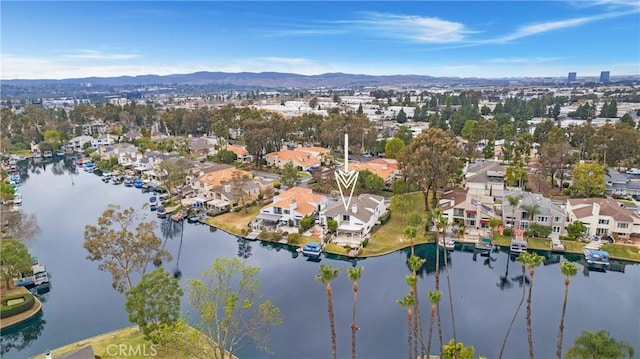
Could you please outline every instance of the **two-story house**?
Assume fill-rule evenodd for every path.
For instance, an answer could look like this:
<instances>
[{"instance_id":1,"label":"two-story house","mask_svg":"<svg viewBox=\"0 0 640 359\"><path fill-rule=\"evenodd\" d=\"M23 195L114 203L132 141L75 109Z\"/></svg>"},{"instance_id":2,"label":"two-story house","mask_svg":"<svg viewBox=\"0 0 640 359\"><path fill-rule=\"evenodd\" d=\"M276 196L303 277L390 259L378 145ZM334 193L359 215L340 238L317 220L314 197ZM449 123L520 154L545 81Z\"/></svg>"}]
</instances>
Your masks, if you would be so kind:
<instances>
[{"instance_id":1,"label":"two-story house","mask_svg":"<svg viewBox=\"0 0 640 359\"><path fill-rule=\"evenodd\" d=\"M188 175L186 181L191 187L192 193L205 201L205 206L208 210L215 211L219 211L242 204L238 191L242 191L245 202L249 202L257 198L261 191L260 185L254 182L252 174L249 172L237 169L233 166L224 164L216 164L199 170L199 172ZM234 183L234 178L241 178L240 183Z\"/></svg>"},{"instance_id":2,"label":"two-story house","mask_svg":"<svg viewBox=\"0 0 640 359\"><path fill-rule=\"evenodd\" d=\"M629 209L622 207L615 199L591 198L585 199L568 199L566 205L567 215L569 222L578 221L582 222L587 228L586 234L590 236L616 235L620 238L625 239L629 239L632 234L640 234L640 218L636 213Z\"/></svg>"},{"instance_id":3,"label":"two-story house","mask_svg":"<svg viewBox=\"0 0 640 359\"><path fill-rule=\"evenodd\" d=\"M236 154L237 158L236 162L237 161L243 163L252 163L254 159L254 156L249 153L245 146L239 145L229 144L225 146L223 146L223 148Z\"/></svg>"},{"instance_id":4,"label":"two-story house","mask_svg":"<svg viewBox=\"0 0 640 359\"><path fill-rule=\"evenodd\" d=\"M490 219L499 217L495 212L493 198L489 196L478 194L472 194L463 189L457 188L443 193L439 201L439 205L448 221L454 225L459 227L464 226L465 230L469 233L490 229L488 224Z\"/></svg>"},{"instance_id":5,"label":"two-story house","mask_svg":"<svg viewBox=\"0 0 640 359\"><path fill-rule=\"evenodd\" d=\"M133 165L136 163L138 156L138 150L136 146L130 143L119 143L111 145L104 146L99 149L99 152L102 158L109 158L113 156L117 158L120 165L125 166Z\"/></svg>"},{"instance_id":6,"label":"two-story house","mask_svg":"<svg viewBox=\"0 0 640 359\"><path fill-rule=\"evenodd\" d=\"M329 219L336 221L338 225L333 241L336 245L345 246L358 247L370 234L372 229L375 225L380 223L380 217L386 213L387 209L384 197L370 194L363 194L352 198L348 209L345 209L342 201L332 202L320 215L320 223L325 227Z\"/></svg>"},{"instance_id":7,"label":"two-story house","mask_svg":"<svg viewBox=\"0 0 640 359\"><path fill-rule=\"evenodd\" d=\"M293 187L274 197L272 203L263 207L258 215L251 225L253 229L268 229L273 230L280 226L298 227L301 219L307 216L311 216L315 217L326 207L329 202L328 198L324 195L320 194L314 194L310 188Z\"/></svg>"},{"instance_id":8,"label":"two-story house","mask_svg":"<svg viewBox=\"0 0 640 359\"><path fill-rule=\"evenodd\" d=\"M391 185L394 180L399 177L401 173L396 159L391 159L381 158L377 158L366 162L356 162L350 163L350 168L351 168L357 171L363 171L367 170L375 174L384 180L386 185Z\"/></svg>"},{"instance_id":9,"label":"two-story house","mask_svg":"<svg viewBox=\"0 0 640 359\"><path fill-rule=\"evenodd\" d=\"M83 149L85 144L87 143L91 143L91 141L95 139L91 136L85 135L81 135L83 136L78 136L73 138L69 140L66 146L67 150L73 151L76 152L81 152Z\"/></svg>"},{"instance_id":10,"label":"two-story house","mask_svg":"<svg viewBox=\"0 0 640 359\"><path fill-rule=\"evenodd\" d=\"M267 165L272 167L283 168L287 163L291 162L294 166L299 168L304 171L308 171L321 165L321 159L317 157L314 157L312 153L303 151L296 149L292 150L284 149L279 151L266 154L265 158Z\"/></svg>"},{"instance_id":11,"label":"two-story house","mask_svg":"<svg viewBox=\"0 0 640 359\"><path fill-rule=\"evenodd\" d=\"M506 193L504 199L502 207L503 208L502 219L505 226L514 226L514 229L527 230L533 222L543 226L552 227L551 237L556 237L562 234L566 234L566 217L565 210L541 194L528 192L518 189ZM518 205L512 206L507 198L519 198Z\"/></svg>"}]
</instances>

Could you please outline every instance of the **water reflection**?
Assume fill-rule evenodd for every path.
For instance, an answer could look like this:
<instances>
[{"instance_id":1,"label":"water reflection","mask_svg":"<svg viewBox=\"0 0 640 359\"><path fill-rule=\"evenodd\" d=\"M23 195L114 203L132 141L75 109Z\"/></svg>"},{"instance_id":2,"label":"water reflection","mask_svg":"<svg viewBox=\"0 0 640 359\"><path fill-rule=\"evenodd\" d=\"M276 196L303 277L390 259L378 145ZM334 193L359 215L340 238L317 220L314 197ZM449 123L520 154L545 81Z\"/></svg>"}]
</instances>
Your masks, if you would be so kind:
<instances>
[{"instance_id":1,"label":"water reflection","mask_svg":"<svg viewBox=\"0 0 640 359\"><path fill-rule=\"evenodd\" d=\"M7 329L2 330L2 336L0 336L0 358L10 352L18 352L28 347L36 340L40 337L44 329L46 322L43 318L43 314L42 310L40 312L30 319L22 323L20 323Z\"/></svg>"},{"instance_id":2,"label":"water reflection","mask_svg":"<svg viewBox=\"0 0 640 359\"><path fill-rule=\"evenodd\" d=\"M247 259L252 256L251 255L251 251L252 249L250 243L247 239L239 237L238 237L237 241L238 245L238 251L237 256L243 259Z\"/></svg>"}]
</instances>

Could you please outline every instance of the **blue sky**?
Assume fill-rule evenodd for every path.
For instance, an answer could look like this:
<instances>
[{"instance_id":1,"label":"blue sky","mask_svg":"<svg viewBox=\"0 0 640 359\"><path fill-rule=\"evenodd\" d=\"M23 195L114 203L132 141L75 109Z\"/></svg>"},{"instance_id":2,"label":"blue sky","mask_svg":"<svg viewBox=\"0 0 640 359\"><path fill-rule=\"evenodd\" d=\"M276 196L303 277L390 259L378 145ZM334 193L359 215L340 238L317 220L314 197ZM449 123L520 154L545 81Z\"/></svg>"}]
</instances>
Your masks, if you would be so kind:
<instances>
[{"instance_id":1,"label":"blue sky","mask_svg":"<svg viewBox=\"0 0 640 359\"><path fill-rule=\"evenodd\" d=\"M587 1L472 1L417 1L411 2L339 1L163 2L150 1L76 2L1 2L1 79L65 78L100 76L186 73L198 71L253 72L270 71L315 74L338 72L379 75L410 74L441 76L484 77L564 76L571 71L577 71L578 77L596 75L607 69L614 75L640 75L640 1L632 0Z\"/></svg>"}]
</instances>

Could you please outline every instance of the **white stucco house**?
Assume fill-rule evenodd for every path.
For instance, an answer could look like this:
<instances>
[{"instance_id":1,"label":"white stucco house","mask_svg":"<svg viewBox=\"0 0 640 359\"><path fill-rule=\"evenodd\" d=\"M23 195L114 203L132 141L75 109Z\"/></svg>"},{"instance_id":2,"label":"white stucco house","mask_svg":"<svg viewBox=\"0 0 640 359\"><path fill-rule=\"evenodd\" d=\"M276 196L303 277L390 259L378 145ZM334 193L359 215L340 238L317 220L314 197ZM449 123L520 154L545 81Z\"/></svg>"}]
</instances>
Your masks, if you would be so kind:
<instances>
[{"instance_id":1,"label":"white stucco house","mask_svg":"<svg viewBox=\"0 0 640 359\"><path fill-rule=\"evenodd\" d=\"M380 217L386 213L387 209L384 197L370 194L362 194L357 197L353 197L347 210L345 209L342 201L332 202L320 215L320 223L326 227L329 218L338 222L338 227L333 239L333 242L341 246L350 246L354 248L360 246L363 240L369 236L373 227L380 222Z\"/></svg>"},{"instance_id":2,"label":"white stucco house","mask_svg":"<svg viewBox=\"0 0 640 359\"><path fill-rule=\"evenodd\" d=\"M640 216L631 210L623 207L615 199L591 198L586 199L568 199L566 205L567 216L569 222L578 221L582 222L587 228L587 234L591 237L595 235L601 236L606 235L617 236L623 239L629 239L632 234L640 234Z\"/></svg>"}]
</instances>

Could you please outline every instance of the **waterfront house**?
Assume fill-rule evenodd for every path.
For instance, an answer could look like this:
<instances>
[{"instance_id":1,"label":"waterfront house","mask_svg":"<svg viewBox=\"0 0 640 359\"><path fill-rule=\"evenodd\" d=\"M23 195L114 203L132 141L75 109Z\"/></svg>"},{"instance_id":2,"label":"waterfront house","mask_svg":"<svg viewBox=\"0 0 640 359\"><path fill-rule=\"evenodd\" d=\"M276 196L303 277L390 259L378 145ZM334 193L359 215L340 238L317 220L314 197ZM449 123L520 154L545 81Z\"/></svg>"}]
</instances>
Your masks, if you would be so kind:
<instances>
[{"instance_id":1,"label":"waterfront house","mask_svg":"<svg viewBox=\"0 0 640 359\"><path fill-rule=\"evenodd\" d=\"M472 194L463 189L457 188L443 193L439 201L439 205L448 221L458 227L464 227L466 232L469 233L481 231L485 232L489 227L488 223L490 219L499 217L494 210L494 203L492 197L480 194Z\"/></svg>"},{"instance_id":2,"label":"waterfront house","mask_svg":"<svg viewBox=\"0 0 640 359\"><path fill-rule=\"evenodd\" d=\"M118 159L118 163L123 166L127 166L134 165L138 157L138 150L136 146L130 143L119 143L111 145L104 146L99 149L99 152L102 158L106 158L115 157Z\"/></svg>"},{"instance_id":3,"label":"waterfront house","mask_svg":"<svg viewBox=\"0 0 640 359\"><path fill-rule=\"evenodd\" d=\"M605 235L609 235L623 239L629 239L632 234L640 234L640 216L633 211L623 207L616 199L598 198L586 198L584 199L567 199L566 206L567 216L569 222L578 221L582 222L587 228L586 234L591 237L595 235L601 236Z\"/></svg>"},{"instance_id":4,"label":"waterfront house","mask_svg":"<svg viewBox=\"0 0 640 359\"><path fill-rule=\"evenodd\" d=\"M496 161L483 161L466 164L465 173L465 187L470 194L491 196L494 200L501 200L503 199L505 187L504 178L506 170L506 166Z\"/></svg>"},{"instance_id":5,"label":"waterfront house","mask_svg":"<svg viewBox=\"0 0 640 359\"><path fill-rule=\"evenodd\" d=\"M324 195L320 194L314 194L310 188L292 187L286 191L275 196L272 203L262 208L259 214L252 223L252 228L257 229L275 229L281 226L298 227L301 219L307 216L317 217L320 212L325 209L329 202L328 198Z\"/></svg>"},{"instance_id":6,"label":"waterfront house","mask_svg":"<svg viewBox=\"0 0 640 359\"><path fill-rule=\"evenodd\" d=\"M250 172L237 169L233 166L225 164L215 164L207 167L195 167L186 179L187 183L191 188L192 194L203 200L207 209L211 211L220 211L234 207L242 204L242 196L246 204L258 198L259 194L265 190L263 182L254 180ZM241 183L235 184L233 179L237 177L242 178ZM236 185L241 185L240 189L236 188ZM243 194L241 197L239 190Z\"/></svg>"},{"instance_id":7,"label":"waterfront house","mask_svg":"<svg viewBox=\"0 0 640 359\"><path fill-rule=\"evenodd\" d=\"M391 185L394 180L400 177L401 173L398 165L397 160L393 159L381 158L377 158L366 162L356 162L350 163L350 169L353 169L357 171L365 171L367 170L373 173L382 178L386 185Z\"/></svg>"},{"instance_id":8,"label":"waterfront house","mask_svg":"<svg viewBox=\"0 0 640 359\"><path fill-rule=\"evenodd\" d=\"M101 136L97 138L93 138L91 141L91 146L97 150L101 148L99 147L110 145L114 143L115 141L114 137L109 134L105 134L107 135L101 135Z\"/></svg>"},{"instance_id":9,"label":"waterfront house","mask_svg":"<svg viewBox=\"0 0 640 359\"><path fill-rule=\"evenodd\" d=\"M91 143L91 141L95 139L91 136L85 135L81 135L83 136L78 136L73 138L68 141L66 146L67 150L73 151L76 152L81 152L83 149L85 144L87 143Z\"/></svg>"},{"instance_id":10,"label":"waterfront house","mask_svg":"<svg viewBox=\"0 0 640 359\"><path fill-rule=\"evenodd\" d=\"M552 201L541 194L528 192L519 189L506 192L503 203L502 219L505 226L509 226L514 225L514 228L524 230L528 229L533 222L543 226L547 226L552 228L551 236L555 237L566 233L566 216L565 211L560 204L553 203ZM521 196L520 202L515 208L511 206L506 197Z\"/></svg>"},{"instance_id":11,"label":"waterfront house","mask_svg":"<svg viewBox=\"0 0 640 359\"><path fill-rule=\"evenodd\" d=\"M384 197L370 194L362 194L356 197L352 197L349 208L345 209L342 201L336 201L327 206L325 210L320 213L320 223L325 226L329 219L337 221L338 225L336 232L332 241L338 245L345 246L358 247L370 234L372 229L375 225L380 223L380 217L386 213L387 209Z\"/></svg>"}]
</instances>

